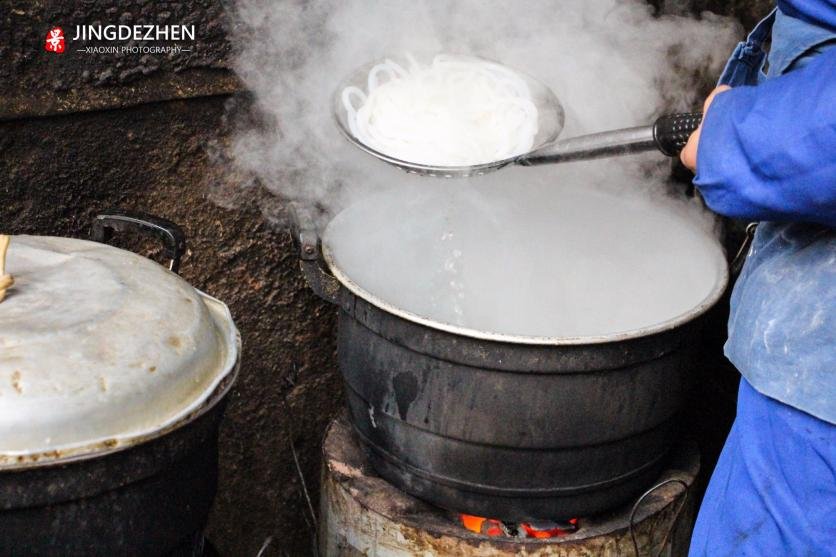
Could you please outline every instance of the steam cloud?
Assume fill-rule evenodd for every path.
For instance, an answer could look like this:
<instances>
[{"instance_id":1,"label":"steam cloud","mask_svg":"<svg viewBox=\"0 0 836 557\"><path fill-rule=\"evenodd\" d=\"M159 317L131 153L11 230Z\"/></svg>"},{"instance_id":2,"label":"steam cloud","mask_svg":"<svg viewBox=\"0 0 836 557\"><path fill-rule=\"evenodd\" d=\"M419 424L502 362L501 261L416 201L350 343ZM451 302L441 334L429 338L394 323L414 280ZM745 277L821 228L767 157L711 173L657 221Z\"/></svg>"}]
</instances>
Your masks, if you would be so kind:
<instances>
[{"instance_id":1,"label":"steam cloud","mask_svg":"<svg viewBox=\"0 0 836 557\"><path fill-rule=\"evenodd\" d=\"M706 13L699 20L672 16L654 17L652 6L637 0L394 0L373 3L366 0L319 0L301 1L238 0L234 6L237 73L255 96L256 106L265 121L240 131L232 144L232 157L238 168L253 175L280 199L317 207L329 216L360 197L389 188L425 188L431 178L410 176L359 151L340 136L331 114L332 96L340 81L359 66L390 54L446 52L476 55L499 61L537 77L555 91L566 109L566 125L561 137L647 123L664 111L693 109L702 100L698 85L715 78L740 31L735 21ZM649 160L664 171L663 157L657 155L619 160L576 163L552 167L510 169L446 187L473 188L474 196L498 183L521 188L524 184L582 180L595 187L632 189L660 183L662 178L647 179Z\"/></svg>"}]
</instances>

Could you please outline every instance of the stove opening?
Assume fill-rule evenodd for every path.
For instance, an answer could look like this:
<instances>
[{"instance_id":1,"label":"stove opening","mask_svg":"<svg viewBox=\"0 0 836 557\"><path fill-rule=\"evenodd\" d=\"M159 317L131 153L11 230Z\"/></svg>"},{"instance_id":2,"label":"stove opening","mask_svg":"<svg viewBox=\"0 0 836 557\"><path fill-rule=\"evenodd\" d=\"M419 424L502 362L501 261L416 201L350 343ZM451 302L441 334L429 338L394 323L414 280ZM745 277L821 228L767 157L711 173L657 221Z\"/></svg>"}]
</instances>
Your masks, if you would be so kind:
<instances>
[{"instance_id":1,"label":"stove opening","mask_svg":"<svg viewBox=\"0 0 836 557\"><path fill-rule=\"evenodd\" d=\"M578 519L574 518L564 521L539 521L514 523L488 518L465 514L459 514L461 524L467 529L475 533L486 535L492 537L512 537L522 539L528 538L545 539L559 537L578 531Z\"/></svg>"}]
</instances>

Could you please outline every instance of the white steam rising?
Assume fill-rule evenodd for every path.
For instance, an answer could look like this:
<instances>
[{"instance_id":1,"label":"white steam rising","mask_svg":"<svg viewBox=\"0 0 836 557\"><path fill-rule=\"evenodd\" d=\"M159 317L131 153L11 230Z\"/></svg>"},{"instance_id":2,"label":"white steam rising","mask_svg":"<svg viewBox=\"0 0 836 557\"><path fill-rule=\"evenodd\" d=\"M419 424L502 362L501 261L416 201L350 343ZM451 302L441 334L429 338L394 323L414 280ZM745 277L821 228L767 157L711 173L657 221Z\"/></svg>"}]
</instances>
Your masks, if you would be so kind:
<instances>
[{"instance_id":1,"label":"white steam rising","mask_svg":"<svg viewBox=\"0 0 836 557\"><path fill-rule=\"evenodd\" d=\"M382 3L363 0L236 0L234 17L239 21L234 38L239 49L235 68L247 87L254 92L258 107L269 120L265 125L238 134L233 147L236 164L258 176L263 184L281 198L319 205L332 212L359 196L412 179L357 151L337 131L331 112L333 95L341 79L360 66L391 54L445 52L477 55L504 63L538 78L554 90L568 112L564 136L647 123L663 110L691 110L700 100L695 87L699 76L716 76L738 33L736 22L706 13L700 21L673 16L652 17L652 7L638 0L390 0ZM529 179L540 179L566 170L527 170ZM593 173L607 172L608 164L594 163Z\"/></svg>"},{"instance_id":2,"label":"white steam rising","mask_svg":"<svg viewBox=\"0 0 836 557\"><path fill-rule=\"evenodd\" d=\"M700 20L652 15L652 7L638 0L392 0L384 2L353 0L281 1L237 0L237 70L267 121L238 134L232 148L237 167L254 175L279 198L324 210L326 220L355 201L389 189L357 213L363 217L342 223L330 241L353 279L364 289L416 314L458 326L528 335L595 335L658 323L692 308L717 283L716 242L687 241L712 223L695 203L662 195L669 165L662 154L527 168L515 167L467 180L411 176L361 152L341 136L332 115L333 96L344 77L361 66L391 54L447 52L491 58L535 77L553 89L567 111L562 137L645 124L664 112L694 109L702 100L698 85L716 78L740 31L736 22L705 13ZM609 241L622 228L631 228L630 215L642 222L629 237L648 243L638 247ZM627 306L620 321L612 316L618 301ZM580 195L579 188L594 189L606 195ZM656 281L667 288L664 296L657 295ZM549 317L564 312L559 323ZM634 209L620 211L621 201Z\"/></svg>"}]
</instances>

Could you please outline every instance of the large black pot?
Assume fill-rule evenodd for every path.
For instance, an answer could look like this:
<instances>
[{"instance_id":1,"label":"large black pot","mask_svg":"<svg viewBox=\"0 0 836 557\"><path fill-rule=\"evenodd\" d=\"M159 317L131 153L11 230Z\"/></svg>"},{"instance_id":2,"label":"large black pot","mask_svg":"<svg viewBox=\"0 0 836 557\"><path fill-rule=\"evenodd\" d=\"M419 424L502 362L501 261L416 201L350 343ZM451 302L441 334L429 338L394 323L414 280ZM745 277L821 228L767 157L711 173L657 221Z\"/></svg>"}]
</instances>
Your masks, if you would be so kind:
<instances>
[{"instance_id":1,"label":"large black pot","mask_svg":"<svg viewBox=\"0 0 836 557\"><path fill-rule=\"evenodd\" d=\"M224 409L224 398L234 378L229 378L201 410L172 428L145 442L117 451L103 451L85 458L41 466L27 465L20 469L0 472L0 555L60 555L64 556L119 555L162 555L181 556L202 555L202 533L217 489L217 448L218 428Z\"/></svg>"},{"instance_id":2,"label":"large black pot","mask_svg":"<svg viewBox=\"0 0 836 557\"><path fill-rule=\"evenodd\" d=\"M592 343L530 344L470 336L432 326L374 299L359 295L326 252L323 263L317 235L307 226L294 230L305 277L316 293L339 306L339 365L345 381L351 421L369 453L372 464L384 478L409 493L451 510L510 520L578 517L611 509L636 497L654 481L672 444L677 415L689 384L689 369L698 340L700 316L716 301L716 297L679 322L644 334L623 335ZM722 293L725 281L718 286L717 297Z\"/></svg>"},{"instance_id":3,"label":"large black pot","mask_svg":"<svg viewBox=\"0 0 836 557\"><path fill-rule=\"evenodd\" d=\"M237 363L200 406L170 425L124 442L104 442L75 452L58 450L18 457L15 461L2 461L0 468L0 556L33 555L89 556L93 555L194 556L210 554L202 534L217 489L218 471L218 432L228 392L237 377ZM116 231L138 231L155 236L163 241L165 254L171 259L170 268L176 272L185 249L185 238L179 227L168 221L146 215L112 212L98 217L93 228L93 240L105 241Z\"/></svg>"}]
</instances>

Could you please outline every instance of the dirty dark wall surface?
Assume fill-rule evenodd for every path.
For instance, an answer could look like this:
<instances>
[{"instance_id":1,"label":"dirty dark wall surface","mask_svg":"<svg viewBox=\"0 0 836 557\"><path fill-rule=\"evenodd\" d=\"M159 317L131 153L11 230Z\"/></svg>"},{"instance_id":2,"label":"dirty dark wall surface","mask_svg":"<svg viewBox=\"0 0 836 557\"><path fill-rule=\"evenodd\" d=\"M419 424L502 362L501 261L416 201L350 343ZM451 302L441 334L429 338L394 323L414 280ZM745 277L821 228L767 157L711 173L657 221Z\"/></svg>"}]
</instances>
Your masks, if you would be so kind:
<instances>
[{"instance_id":1,"label":"dirty dark wall surface","mask_svg":"<svg viewBox=\"0 0 836 557\"><path fill-rule=\"evenodd\" d=\"M222 3L216 0L165 1L151 2L146 1L82 0L71 2L60 0L1 0L0 6L0 106L4 114L14 113L19 116L118 107L147 101L234 91L237 82L227 70L231 48L225 33L226 20ZM103 41L73 42L75 25L110 25L176 25L195 26L195 41L145 43L133 40L110 42ZM99 54L86 53L85 48L102 46L151 47L158 45L176 45L183 49L175 54L122 52ZM65 52L59 55L45 53L44 48L47 32L54 27L61 27L67 40Z\"/></svg>"},{"instance_id":2,"label":"dirty dark wall surface","mask_svg":"<svg viewBox=\"0 0 836 557\"><path fill-rule=\"evenodd\" d=\"M732 16L738 19L746 30L750 29L775 6L775 0L648 0L653 5L663 13L682 14L688 13L697 16L703 12L708 11L722 15Z\"/></svg>"},{"instance_id":3,"label":"dirty dark wall surface","mask_svg":"<svg viewBox=\"0 0 836 557\"><path fill-rule=\"evenodd\" d=\"M48 2L0 2L0 231L87 238L92 215L112 207L141 210L167 217L185 227L190 251L180 271L192 284L228 303L244 339L243 369L230 401L221 434L220 487L207 535L223 555L255 555L265 538L273 534L277 538L267 555L304 555L309 552L312 529L293 456L294 449L315 499L320 447L323 429L341 403L341 388L334 369L333 311L304 288L286 231L270 225L263 215L274 201L254 190L229 209L212 202L215 192L238 189L237 177L215 162L215 154L229 137L228 113L230 104L246 105L246 100L229 97L241 87L228 69L230 48L224 36L222 3L206 1L174 2L108 1ZM191 54L171 56L54 54L42 50L47 29L60 24L68 34L76 23L155 23L167 11L166 23L196 24L197 38ZM154 257L159 251L153 243L126 243Z\"/></svg>"},{"instance_id":4,"label":"dirty dark wall surface","mask_svg":"<svg viewBox=\"0 0 836 557\"><path fill-rule=\"evenodd\" d=\"M180 222L189 236L190 252L181 270L188 281L229 304L245 342L242 373L231 398L222 432L220 489L209 527L209 537L223 555L254 555L267 536L276 536L269 555L304 555L309 552L312 530L293 456L295 450L315 502L320 440L325 425L341 405L341 388L334 365L334 311L316 299L303 285L286 233L268 217L281 213L281 203L250 185L243 195L231 195L245 182L217 161L231 133L233 113L247 111L247 99L230 68L231 47L226 38L224 13L221 0L145 1L131 0L20 1L0 0L0 231L86 237L92 215L111 207L141 209ZM93 24L194 23L198 37L189 52L174 55L46 53L42 47L49 28L60 25L68 35L76 24ZM732 405L734 376L718 353L724 334L722 307L716 317L707 369L714 370L694 396L691 428L722 431L729 417L712 411L719 404ZM768 9L768 2L668 1L690 9L739 14L747 26ZM152 244L131 245L154 257L158 252Z\"/></svg>"}]
</instances>

